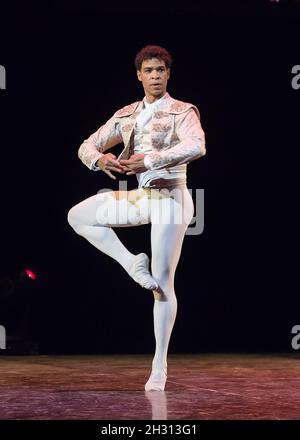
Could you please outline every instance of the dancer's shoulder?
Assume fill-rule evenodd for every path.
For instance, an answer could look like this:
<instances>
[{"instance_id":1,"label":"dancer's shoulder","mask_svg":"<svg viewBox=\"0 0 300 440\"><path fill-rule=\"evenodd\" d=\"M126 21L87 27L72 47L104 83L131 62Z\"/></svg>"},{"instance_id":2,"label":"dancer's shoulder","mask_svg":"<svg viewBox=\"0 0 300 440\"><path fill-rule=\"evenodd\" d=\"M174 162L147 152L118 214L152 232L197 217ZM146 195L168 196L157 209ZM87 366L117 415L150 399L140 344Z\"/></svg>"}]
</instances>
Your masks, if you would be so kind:
<instances>
[{"instance_id":1,"label":"dancer's shoulder","mask_svg":"<svg viewBox=\"0 0 300 440\"><path fill-rule=\"evenodd\" d=\"M200 117L200 114L198 109L194 104L187 102L182 101L172 98L171 97L171 101L169 107L167 108L167 112L173 114L182 114L187 112L191 109L194 109L199 117Z\"/></svg>"},{"instance_id":2,"label":"dancer's shoulder","mask_svg":"<svg viewBox=\"0 0 300 440\"><path fill-rule=\"evenodd\" d=\"M139 101L137 101L133 103L125 106L117 111L114 116L117 117L121 117L130 116L136 109L139 104Z\"/></svg>"}]
</instances>

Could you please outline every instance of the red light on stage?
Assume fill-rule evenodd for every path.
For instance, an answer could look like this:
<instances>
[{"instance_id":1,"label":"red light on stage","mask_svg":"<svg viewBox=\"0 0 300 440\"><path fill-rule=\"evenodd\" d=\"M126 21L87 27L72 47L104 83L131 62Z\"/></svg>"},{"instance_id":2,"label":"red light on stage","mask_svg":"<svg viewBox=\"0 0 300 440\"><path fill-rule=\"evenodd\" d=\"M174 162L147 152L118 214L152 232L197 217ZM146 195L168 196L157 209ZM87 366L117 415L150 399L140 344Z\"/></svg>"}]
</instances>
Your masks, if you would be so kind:
<instances>
[{"instance_id":1,"label":"red light on stage","mask_svg":"<svg viewBox=\"0 0 300 440\"><path fill-rule=\"evenodd\" d=\"M25 269L24 271L29 278L33 280L36 280L37 276L34 272L29 269Z\"/></svg>"}]
</instances>

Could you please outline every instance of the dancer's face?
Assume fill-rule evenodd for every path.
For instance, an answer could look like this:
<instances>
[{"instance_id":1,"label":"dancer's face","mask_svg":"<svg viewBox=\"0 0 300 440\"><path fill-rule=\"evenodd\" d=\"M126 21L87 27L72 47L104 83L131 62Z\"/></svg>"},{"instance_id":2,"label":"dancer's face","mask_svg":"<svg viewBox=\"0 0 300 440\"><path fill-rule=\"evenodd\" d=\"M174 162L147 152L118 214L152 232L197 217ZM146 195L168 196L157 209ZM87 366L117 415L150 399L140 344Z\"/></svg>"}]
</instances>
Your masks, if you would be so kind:
<instances>
[{"instance_id":1,"label":"dancer's face","mask_svg":"<svg viewBox=\"0 0 300 440\"><path fill-rule=\"evenodd\" d=\"M167 68L164 61L157 58L153 58L142 62L141 69L137 71L138 80L142 82L145 94L148 102L153 102L161 97L166 93L167 85L168 80L170 76L170 69Z\"/></svg>"}]
</instances>

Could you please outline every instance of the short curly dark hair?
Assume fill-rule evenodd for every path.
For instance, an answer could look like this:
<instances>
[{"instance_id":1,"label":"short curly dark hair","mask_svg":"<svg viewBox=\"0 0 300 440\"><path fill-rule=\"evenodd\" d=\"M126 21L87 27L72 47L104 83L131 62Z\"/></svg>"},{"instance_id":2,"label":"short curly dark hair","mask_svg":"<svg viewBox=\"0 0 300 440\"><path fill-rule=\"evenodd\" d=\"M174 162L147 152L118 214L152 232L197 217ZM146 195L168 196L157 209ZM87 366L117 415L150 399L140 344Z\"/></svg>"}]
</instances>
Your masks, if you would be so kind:
<instances>
[{"instance_id":1,"label":"short curly dark hair","mask_svg":"<svg viewBox=\"0 0 300 440\"><path fill-rule=\"evenodd\" d=\"M157 58L164 61L167 68L171 68L173 61L171 54L164 48L156 45L147 45L138 52L135 58L135 64L136 70L140 70L142 65L143 61L153 58Z\"/></svg>"}]
</instances>

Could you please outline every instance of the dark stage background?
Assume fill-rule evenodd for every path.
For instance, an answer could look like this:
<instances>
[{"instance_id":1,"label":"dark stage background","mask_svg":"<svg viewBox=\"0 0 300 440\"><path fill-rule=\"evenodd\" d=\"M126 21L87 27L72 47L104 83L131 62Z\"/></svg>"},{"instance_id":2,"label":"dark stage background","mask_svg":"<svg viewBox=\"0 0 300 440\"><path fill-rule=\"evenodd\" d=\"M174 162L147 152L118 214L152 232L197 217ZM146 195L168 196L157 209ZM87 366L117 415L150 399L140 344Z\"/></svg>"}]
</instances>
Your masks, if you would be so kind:
<instances>
[{"instance_id":1,"label":"dark stage background","mask_svg":"<svg viewBox=\"0 0 300 440\"><path fill-rule=\"evenodd\" d=\"M119 108L143 97L143 91L136 77L133 62L136 52L147 44L158 44L168 48L175 58L168 90L172 97L196 104L200 110L207 141L207 155L188 166L188 187L205 189L205 230L200 236L186 236L176 276L176 289L179 307L169 353L231 351L254 352L291 352L291 328L299 323L299 289L296 283L298 244L297 212L298 196L299 103L300 91L292 88L292 66L300 64L299 49L300 2L184 2L180 7L168 2L154 6L132 6L126 2L109 4L88 1L48 2L37 5L12 3L1 14L1 41L0 64L6 67L7 89L0 91L1 125L1 278L10 277L26 266L38 273L37 283L30 288L17 290L1 300L0 324L5 324L10 335L26 333L28 338L38 342L40 353L151 353L154 349L152 322L152 295L132 281L119 265L98 251L71 229L67 222L67 212L76 203L105 187L118 189L118 183L104 174L90 172L76 157L81 142L101 125ZM134 253L150 252L150 225L127 229L117 229L117 233ZM128 175L128 188L135 188L136 178Z\"/></svg>"}]
</instances>

